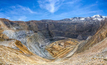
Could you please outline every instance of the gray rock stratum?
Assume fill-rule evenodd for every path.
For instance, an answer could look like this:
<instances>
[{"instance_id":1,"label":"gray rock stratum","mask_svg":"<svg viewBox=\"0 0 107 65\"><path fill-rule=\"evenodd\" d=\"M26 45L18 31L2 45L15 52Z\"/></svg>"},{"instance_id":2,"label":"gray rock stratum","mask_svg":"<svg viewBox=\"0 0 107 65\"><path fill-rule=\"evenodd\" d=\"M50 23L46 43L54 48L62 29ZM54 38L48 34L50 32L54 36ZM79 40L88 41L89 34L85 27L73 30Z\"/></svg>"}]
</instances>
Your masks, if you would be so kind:
<instances>
[{"instance_id":1,"label":"gray rock stratum","mask_svg":"<svg viewBox=\"0 0 107 65\"><path fill-rule=\"evenodd\" d=\"M74 18L76 17L72 18L76 20L70 20L72 19L68 20L64 19L65 20L43 20L37 21L35 20L23 22L24 21L12 21L5 19L0 19L7 27L12 29L15 30L29 30L35 32L33 33L40 31L45 37L51 39L49 40L53 40L54 37L54 40L61 39L65 39L66 37L69 38L74 38L83 39L87 39L88 36L90 36L94 35L101 25L101 20L103 20L107 17L105 16L96 15L92 17L84 17L84 20L79 17Z\"/></svg>"}]
</instances>

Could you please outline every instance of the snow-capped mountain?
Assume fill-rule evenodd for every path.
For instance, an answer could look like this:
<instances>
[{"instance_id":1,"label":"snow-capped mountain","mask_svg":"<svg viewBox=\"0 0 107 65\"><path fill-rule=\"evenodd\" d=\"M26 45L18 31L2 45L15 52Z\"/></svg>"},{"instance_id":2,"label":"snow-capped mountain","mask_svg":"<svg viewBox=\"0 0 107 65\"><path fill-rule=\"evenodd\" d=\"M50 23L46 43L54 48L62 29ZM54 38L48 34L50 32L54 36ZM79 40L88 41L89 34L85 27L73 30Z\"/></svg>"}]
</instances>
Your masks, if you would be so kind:
<instances>
[{"instance_id":1,"label":"snow-capped mountain","mask_svg":"<svg viewBox=\"0 0 107 65\"><path fill-rule=\"evenodd\" d=\"M107 19L107 16L95 15L91 17L76 17L63 19L60 21L90 21L91 20L96 21L100 21L105 19L106 17Z\"/></svg>"}]
</instances>

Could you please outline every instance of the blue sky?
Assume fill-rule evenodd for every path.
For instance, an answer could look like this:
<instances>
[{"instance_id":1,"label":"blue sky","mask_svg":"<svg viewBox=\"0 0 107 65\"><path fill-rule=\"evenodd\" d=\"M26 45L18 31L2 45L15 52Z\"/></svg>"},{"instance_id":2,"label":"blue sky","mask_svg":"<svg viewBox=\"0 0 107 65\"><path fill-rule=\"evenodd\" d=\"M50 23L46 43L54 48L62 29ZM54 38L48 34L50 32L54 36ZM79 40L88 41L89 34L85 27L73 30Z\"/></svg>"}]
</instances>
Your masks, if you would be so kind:
<instances>
[{"instance_id":1,"label":"blue sky","mask_svg":"<svg viewBox=\"0 0 107 65\"><path fill-rule=\"evenodd\" d=\"M107 0L0 0L0 18L4 18L12 20L20 20L24 21L33 20L38 20L47 19L58 20L66 18L77 17L86 17L95 15L99 15L97 14L107 16Z\"/></svg>"}]
</instances>

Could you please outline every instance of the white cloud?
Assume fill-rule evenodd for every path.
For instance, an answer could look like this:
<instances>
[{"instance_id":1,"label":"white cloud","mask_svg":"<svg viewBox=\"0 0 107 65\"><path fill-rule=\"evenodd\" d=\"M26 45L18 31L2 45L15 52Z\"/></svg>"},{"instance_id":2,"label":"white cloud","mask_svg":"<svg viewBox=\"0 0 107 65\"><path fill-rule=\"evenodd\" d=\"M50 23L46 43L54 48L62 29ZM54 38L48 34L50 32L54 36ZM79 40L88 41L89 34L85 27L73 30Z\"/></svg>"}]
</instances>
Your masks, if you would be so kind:
<instances>
[{"instance_id":1,"label":"white cloud","mask_svg":"<svg viewBox=\"0 0 107 65\"><path fill-rule=\"evenodd\" d=\"M76 3L71 2L73 3L68 2L70 3L67 2L66 4L74 4L70 6L72 7L69 7L70 10L66 12L65 10L63 13L55 14L50 14L52 15L49 14L43 17L43 18L47 18L48 20L48 18L56 20L58 20L66 18L75 17L84 17L93 16L93 15L102 13L103 11L98 9L94 9L92 8L97 8L97 4L93 4L85 6L80 6L82 5L78 3L80 2L74 2ZM75 5L75 6L73 9L72 6ZM64 5L66 3L62 4ZM79 5L76 5L77 4Z\"/></svg>"},{"instance_id":2,"label":"white cloud","mask_svg":"<svg viewBox=\"0 0 107 65\"><path fill-rule=\"evenodd\" d=\"M30 14L36 14L38 13L32 10L28 7L26 7L19 5L15 5L17 6L11 6L9 10L8 9L7 13L16 14L16 15L19 14L27 14L25 13Z\"/></svg>"},{"instance_id":3,"label":"white cloud","mask_svg":"<svg viewBox=\"0 0 107 65\"><path fill-rule=\"evenodd\" d=\"M11 20L24 20L22 21L33 19L53 19L57 20L57 19L59 20L60 19L73 17L82 16L89 16L97 14L101 14L104 12L98 8L98 6L97 2L92 4L89 4L85 5L82 0L37 0L39 4L40 8L46 9L46 10L50 12L47 12L38 8L35 8L37 7L38 6L34 6L37 4L34 5L34 3L32 7L37 9L33 9L29 7L20 5L11 6L4 8L0 9L1 10L3 11L0 11L0 17L4 18L8 18L9 20L9 16ZM58 11L58 13L54 13L56 12ZM50 14L53 13L55 14ZM39 15L38 13L39 11Z\"/></svg>"},{"instance_id":4,"label":"white cloud","mask_svg":"<svg viewBox=\"0 0 107 65\"><path fill-rule=\"evenodd\" d=\"M20 16L18 20L20 21L25 20L28 18L25 16Z\"/></svg>"},{"instance_id":5,"label":"white cloud","mask_svg":"<svg viewBox=\"0 0 107 65\"><path fill-rule=\"evenodd\" d=\"M40 7L45 9L52 13L56 12L62 4L64 0L39 0L38 2Z\"/></svg>"},{"instance_id":6,"label":"white cloud","mask_svg":"<svg viewBox=\"0 0 107 65\"><path fill-rule=\"evenodd\" d=\"M19 7L21 9L19 10L28 11L30 13L36 14L38 12L32 11L29 7L25 7L23 6L19 5L15 7Z\"/></svg>"},{"instance_id":7,"label":"white cloud","mask_svg":"<svg viewBox=\"0 0 107 65\"><path fill-rule=\"evenodd\" d=\"M33 15L37 15L38 13L37 12L32 10L31 8L20 5L15 5L17 6L10 6L6 8L0 9L1 10L4 12L0 12L0 17L13 20L21 20L25 21L26 20L28 16Z\"/></svg>"},{"instance_id":8,"label":"white cloud","mask_svg":"<svg viewBox=\"0 0 107 65\"><path fill-rule=\"evenodd\" d=\"M71 0L73 1L69 1L63 4L69 5L67 4L71 5L76 4L82 0Z\"/></svg>"}]
</instances>

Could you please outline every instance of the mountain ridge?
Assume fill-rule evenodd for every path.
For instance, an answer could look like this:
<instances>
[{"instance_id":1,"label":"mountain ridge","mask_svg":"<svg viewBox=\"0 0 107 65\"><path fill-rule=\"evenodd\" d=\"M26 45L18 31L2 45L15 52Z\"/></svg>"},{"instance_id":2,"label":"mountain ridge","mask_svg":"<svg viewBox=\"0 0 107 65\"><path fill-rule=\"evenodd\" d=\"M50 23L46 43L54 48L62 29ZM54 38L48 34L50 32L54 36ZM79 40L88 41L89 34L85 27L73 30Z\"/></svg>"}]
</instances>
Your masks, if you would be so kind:
<instances>
[{"instance_id":1,"label":"mountain ridge","mask_svg":"<svg viewBox=\"0 0 107 65\"><path fill-rule=\"evenodd\" d=\"M97 15L93 15L95 16L87 17L74 17L70 18L62 19L62 21L89 21L91 19L92 20L96 20L100 21L105 19L106 17L107 19L107 16Z\"/></svg>"},{"instance_id":2,"label":"mountain ridge","mask_svg":"<svg viewBox=\"0 0 107 65\"><path fill-rule=\"evenodd\" d=\"M88 21L89 19L93 20L97 20L100 21L105 19L106 17L107 19L107 16L99 15L92 15L94 16L84 17L76 17L66 18L58 20L46 19L36 20L32 20L24 21L22 22L35 21L47 21L45 20L49 21ZM4 20L4 19L8 20L10 19L8 19L4 18L0 18L0 19ZM22 20L9 20L11 21L20 21ZM86 19L87 20L85 20L85 19Z\"/></svg>"}]
</instances>

